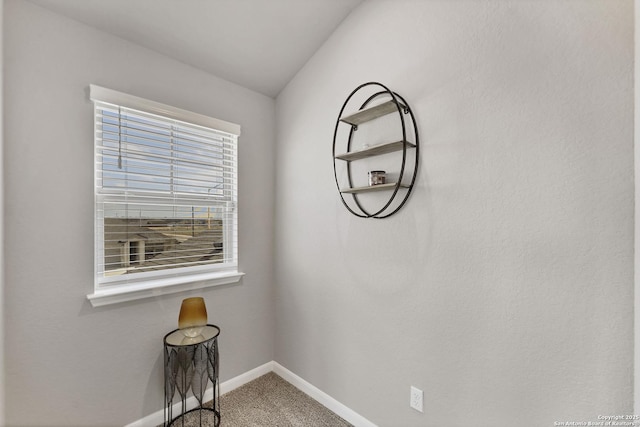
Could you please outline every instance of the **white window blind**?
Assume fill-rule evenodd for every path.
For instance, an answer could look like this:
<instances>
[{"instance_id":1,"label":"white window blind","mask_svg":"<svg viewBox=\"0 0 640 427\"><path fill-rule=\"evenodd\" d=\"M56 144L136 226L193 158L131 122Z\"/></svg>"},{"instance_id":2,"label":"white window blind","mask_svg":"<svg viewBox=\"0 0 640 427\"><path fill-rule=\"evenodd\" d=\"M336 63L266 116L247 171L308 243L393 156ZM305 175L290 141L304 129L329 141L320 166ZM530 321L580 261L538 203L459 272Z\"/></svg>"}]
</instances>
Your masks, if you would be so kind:
<instances>
[{"instance_id":1,"label":"white window blind","mask_svg":"<svg viewBox=\"0 0 640 427\"><path fill-rule=\"evenodd\" d=\"M177 278L183 283L191 274L201 280L203 273L237 271L237 139L239 132L233 133L199 124L222 123L222 128L233 129L235 125L202 116L124 94L92 86L91 95L95 108L96 282L96 291L113 285L134 284L152 281L165 286L167 278ZM195 123L186 122L192 114Z\"/></svg>"}]
</instances>

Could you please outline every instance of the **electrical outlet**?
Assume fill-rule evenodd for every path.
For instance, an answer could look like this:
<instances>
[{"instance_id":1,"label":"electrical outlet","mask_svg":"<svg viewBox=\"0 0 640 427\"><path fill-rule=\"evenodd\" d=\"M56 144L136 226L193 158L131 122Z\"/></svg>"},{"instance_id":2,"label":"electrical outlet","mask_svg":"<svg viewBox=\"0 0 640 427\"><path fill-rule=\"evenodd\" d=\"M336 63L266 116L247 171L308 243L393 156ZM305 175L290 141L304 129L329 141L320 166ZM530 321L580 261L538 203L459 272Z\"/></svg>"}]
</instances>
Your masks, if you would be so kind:
<instances>
[{"instance_id":1,"label":"electrical outlet","mask_svg":"<svg viewBox=\"0 0 640 427\"><path fill-rule=\"evenodd\" d=\"M420 412L423 412L423 391L413 386L411 386L410 399L410 407Z\"/></svg>"}]
</instances>

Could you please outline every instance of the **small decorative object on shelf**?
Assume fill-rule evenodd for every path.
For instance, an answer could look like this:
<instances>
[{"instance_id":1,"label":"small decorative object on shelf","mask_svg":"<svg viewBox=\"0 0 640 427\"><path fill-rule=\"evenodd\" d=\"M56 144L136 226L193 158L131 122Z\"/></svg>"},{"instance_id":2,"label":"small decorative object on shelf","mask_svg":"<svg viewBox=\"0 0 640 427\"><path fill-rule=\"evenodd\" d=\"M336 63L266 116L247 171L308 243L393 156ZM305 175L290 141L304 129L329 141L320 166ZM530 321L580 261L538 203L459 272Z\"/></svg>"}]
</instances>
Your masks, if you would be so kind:
<instances>
[{"instance_id":1,"label":"small decorative object on shelf","mask_svg":"<svg viewBox=\"0 0 640 427\"><path fill-rule=\"evenodd\" d=\"M386 178L386 172L382 170L375 170L369 172L369 186L373 186L383 184L385 184Z\"/></svg>"},{"instance_id":2,"label":"small decorative object on shelf","mask_svg":"<svg viewBox=\"0 0 640 427\"><path fill-rule=\"evenodd\" d=\"M203 297L192 297L192 298L183 299L179 315L178 326L180 330L186 337L191 338L198 337L201 333L203 328L207 323L207 315L206 306Z\"/></svg>"},{"instance_id":3,"label":"small decorative object on shelf","mask_svg":"<svg viewBox=\"0 0 640 427\"><path fill-rule=\"evenodd\" d=\"M375 82L368 82L359 86L348 96L339 113L334 132L333 145L334 175L339 194L344 205L352 214L362 218L386 218L398 212L406 203L411 193L417 176L419 159L419 140L416 120L405 99L382 84ZM352 164L358 160L365 160L365 166L378 167L378 164L370 165L374 159L387 154L383 159L374 161L399 162L399 169L392 169L395 182L387 182L385 171L370 169L368 185L359 184L352 178L362 176L352 171ZM387 116L400 119L389 122L385 121L383 128L366 128L371 122ZM396 136L380 135L381 131L387 132L399 130L400 139ZM355 113L343 115L347 108L356 109L349 104L360 105ZM356 133L365 141L354 142ZM386 191L389 195L388 199L381 197ZM345 199L345 194L352 196ZM396 171L398 177L395 181ZM376 141L382 138L382 142Z\"/></svg>"}]
</instances>

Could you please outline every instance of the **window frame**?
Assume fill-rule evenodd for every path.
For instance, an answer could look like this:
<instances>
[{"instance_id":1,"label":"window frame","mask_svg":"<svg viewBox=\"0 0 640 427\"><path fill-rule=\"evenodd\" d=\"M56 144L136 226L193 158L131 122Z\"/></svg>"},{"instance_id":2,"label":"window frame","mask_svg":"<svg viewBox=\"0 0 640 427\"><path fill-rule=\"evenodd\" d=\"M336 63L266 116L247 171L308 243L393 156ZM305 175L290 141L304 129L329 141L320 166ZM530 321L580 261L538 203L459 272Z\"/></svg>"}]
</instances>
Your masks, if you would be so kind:
<instances>
[{"instance_id":1,"label":"window frame","mask_svg":"<svg viewBox=\"0 0 640 427\"><path fill-rule=\"evenodd\" d=\"M244 273L238 271L237 200L237 142L241 129L239 125L113 90L95 85L89 85L89 93L94 109L94 227L94 291L86 296L94 307L185 291L239 282ZM97 182L96 150L97 132L97 110L96 103L104 103L152 114L168 119L209 128L235 136L236 152L235 184L236 189L231 208L233 212L231 224L227 221L223 228L226 241L231 244L229 249L233 254L231 261L227 263L166 269L155 272L138 273L110 278L100 277L98 254L104 255L103 237L99 236L105 229L98 227L98 204L105 201L105 194L100 194Z\"/></svg>"}]
</instances>

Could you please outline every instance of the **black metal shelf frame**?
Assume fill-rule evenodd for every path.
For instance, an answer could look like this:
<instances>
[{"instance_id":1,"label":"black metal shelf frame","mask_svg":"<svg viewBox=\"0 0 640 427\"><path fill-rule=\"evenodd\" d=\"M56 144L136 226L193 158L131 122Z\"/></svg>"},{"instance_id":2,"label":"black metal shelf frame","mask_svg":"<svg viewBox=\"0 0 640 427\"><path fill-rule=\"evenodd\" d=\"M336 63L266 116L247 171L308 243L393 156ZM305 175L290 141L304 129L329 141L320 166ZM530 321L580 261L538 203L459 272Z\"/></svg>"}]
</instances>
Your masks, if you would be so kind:
<instances>
[{"instance_id":1,"label":"black metal shelf frame","mask_svg":"<svg viewBox=\"0 0 640 427\"><path fill-rule=\"evenodd\" d=\"M333 139L333 150L334 176L337 188L343 204L356 217L381 219L387 218L399 211L406 203L412 191L417 176L419 161L419 140L417 124L412 111L404 98L381 83L375 82L367 82L354 89L345 101L340 111L336 122ZM365 188L354 188L351 171L351 161L370 156L358 156L354 159L342 158L352 153L351 146L354 133L358 130L358 125L384 115L393 113L397 111L402 127L402 138L396 146L401 147L402 155L402 160L398 179L395 185L387 186L387 190L392 192L388 200L383 207L374 212L368 212L362 205L358 199L358 192L370 192ZM357 113L344 117L343 114L350 101L357 92L370 86L376 86L382 89L370 96L359 108ZM339 127L341 123L350 126L346 153L336 154L336 145ZM407 162L407 149L415 149L415 162L409 186L402 184ZM346 163L348 183L348 189L341 188L339 183L336 164L338 160ZM407 141L407 128L403 114L407 114L411 117L415 139L413 144ZM372 101L385 95L389 97L388 101L377 106L366 108ZM402 188L405 196L395 208L390 208L396 197ZM350 206L344 198L345 193L350 194L357 209ZM391 151L381 151L378 155ZM371 111L376 109L380 111Z\"/></svg>"}]
</instances>

